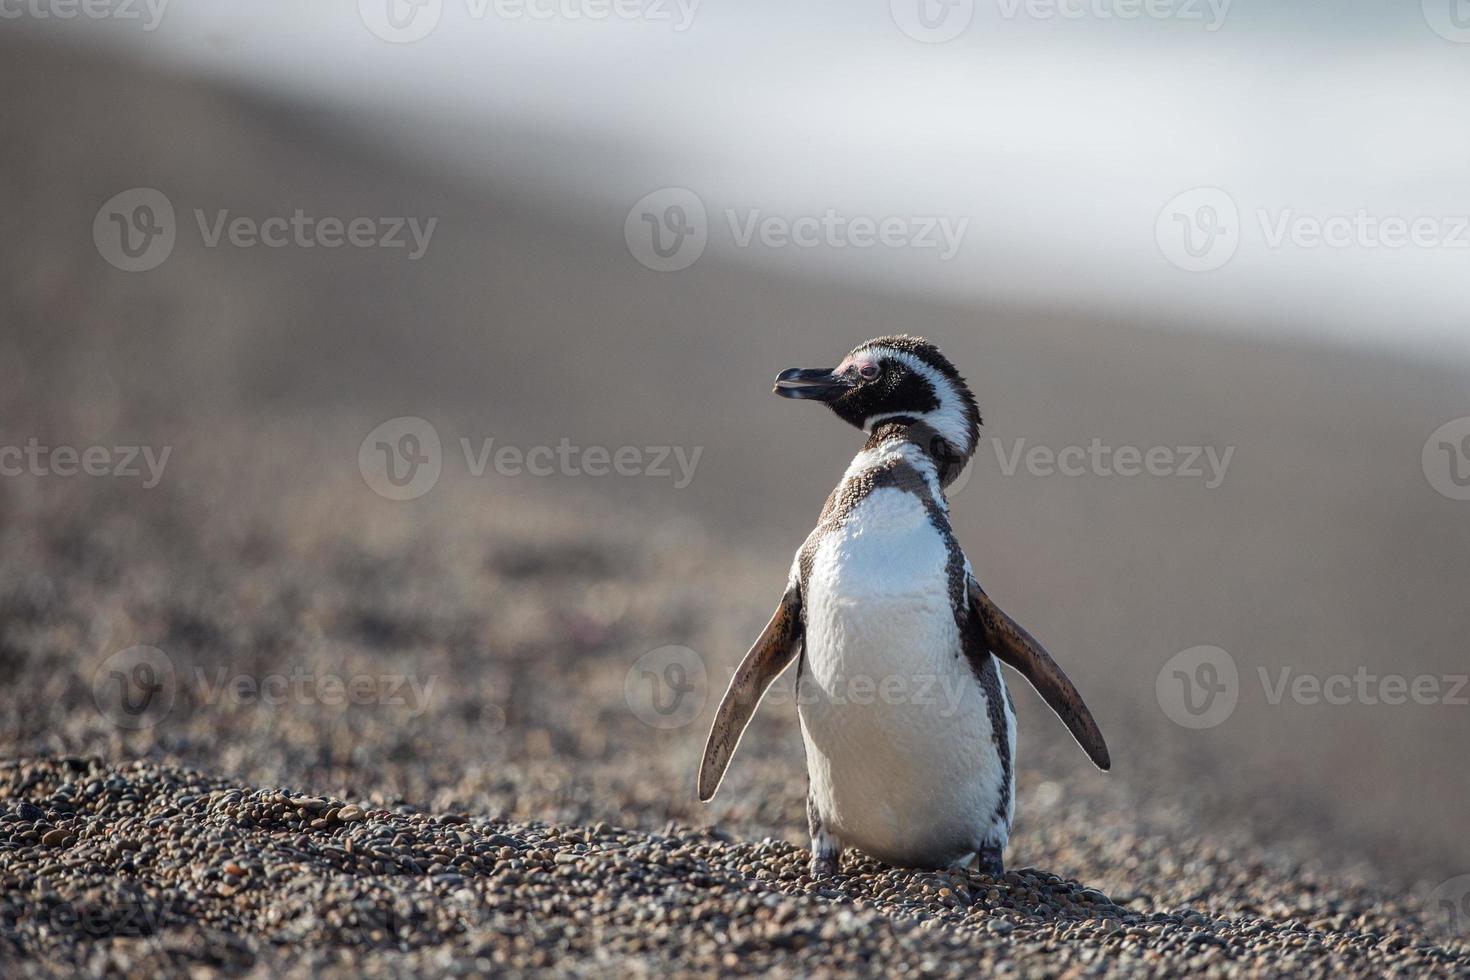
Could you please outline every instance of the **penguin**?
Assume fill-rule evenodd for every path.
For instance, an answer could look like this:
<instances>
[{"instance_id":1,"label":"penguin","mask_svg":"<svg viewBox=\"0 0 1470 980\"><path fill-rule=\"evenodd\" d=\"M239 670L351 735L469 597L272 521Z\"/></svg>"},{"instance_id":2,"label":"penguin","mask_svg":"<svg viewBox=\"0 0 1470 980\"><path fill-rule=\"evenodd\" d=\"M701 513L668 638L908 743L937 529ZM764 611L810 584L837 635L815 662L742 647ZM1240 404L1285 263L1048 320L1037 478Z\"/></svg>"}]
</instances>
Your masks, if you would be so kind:
<instances>
[{"instance_id":1,"label":"penguin","mask_svg":"<svg viewBox=\"0 0 1470 980\"><path fill-rule=\"evenodd\" d=\"M1015 810L1016 717L998 661L1018 671L1054 711L1098 769L1110 769L1109 749L1077 689L1041 644L995 604L981 587L951 528L945 490L976 450L982 420L976 401L958 371L936 346L921 338L901 335L873 339L854 348L835 368L788 369L776 377L774 392L786 398L821 402L868 437L827 500L815 527L796 553L779 606L736 670L714 716L696 781L700 801L712 800L745 729L768 687L796 659L796 700L809 777L807 805L813 877L834 875L846 846L891 865L927 869L972 867L1000 876Z\"/></svg>"}]
</instances>

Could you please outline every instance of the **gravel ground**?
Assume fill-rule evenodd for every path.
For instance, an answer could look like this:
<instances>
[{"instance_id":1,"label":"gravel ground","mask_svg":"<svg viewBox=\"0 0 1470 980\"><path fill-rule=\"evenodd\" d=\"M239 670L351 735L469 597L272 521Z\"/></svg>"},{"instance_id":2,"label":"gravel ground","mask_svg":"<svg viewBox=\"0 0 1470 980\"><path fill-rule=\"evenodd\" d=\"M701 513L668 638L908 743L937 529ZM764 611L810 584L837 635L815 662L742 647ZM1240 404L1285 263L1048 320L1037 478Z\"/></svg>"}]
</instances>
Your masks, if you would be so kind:
<instances>
[{"instance_id":1,"label":"gravel ground","mask_svg":"<svg viewBox=\"0 0 1470 980\"><path fill-rule=\"evenodd\" d=\"M0 791L8 810L0 819L0 932L5 956L21 975L122 970L158 975L195 970L349 976L509 969L583 974L734 971L804 974L952 974L1222 976L1273 974L1386 976L1470 970L1470 949L1435 945L1405 926L1405 911L1360 890L1303 879L1297 873L1218 853L1185 862L1179 876L1206 892L1238 895L1227 913L1218 901L1176 906L1114 896L1033 867L1014 870L997 879L970 872L923 873L851 859L836 878L814 881L806 872L804 850L782 841L736 842L714 832L677 827L650 834L613 827L511 822L250 787L173 766L59 758L4 764ZM1274 915L1265 909L1294 894L1295 915Z\"/></svg>"},{"instance_id":2,"label":"gravel ground","mask_svg":"<svg viewBox=\"0 0 1470 980\"><path fill-rule=\"evenodd\" d=\"M764 570L702 542L695 527L660 528L540 500L501 495L494 510L469 506L479 488L445 485L426 507L403 508L375 497L345 468L320 474L311 493L260 494L286 473L322 456L309 448L293 459L281 433L230 440L215 433L211 450L240 462L260 481L210 480L207 468L146 494L64 486L8 494L0 546L0 651L14 678L0 711L0 959L7 975L174 973L383 975L500 969L567 974L706 972L1198 975L1408 975L1470 971L1470 951L1423 895L1369 888L1374 871L1325 873L1316 859L1237 834L1199 836L1189 786L1170 795L1090 772L1062 731L1030 711L1020 781L1020 820L1004 879L884 868L849 851L840 876L826 882L807 877L799 739L790 705L769 705L759 716L713 808L692 801L692 778L708 710L684 724L656 727L629 681L646 650L669 644L718 651L696 693L706 709L763 614ZM107 652L146 640L165 653L166 710L129 719L109 697ZM225 678L372 678L373 696L338 704L320 687L298 685L272 703ZM394 703L379 694L400 679L407 694ZM719 592L691 585L719 576Z\"/></svg>"}]
</instances>

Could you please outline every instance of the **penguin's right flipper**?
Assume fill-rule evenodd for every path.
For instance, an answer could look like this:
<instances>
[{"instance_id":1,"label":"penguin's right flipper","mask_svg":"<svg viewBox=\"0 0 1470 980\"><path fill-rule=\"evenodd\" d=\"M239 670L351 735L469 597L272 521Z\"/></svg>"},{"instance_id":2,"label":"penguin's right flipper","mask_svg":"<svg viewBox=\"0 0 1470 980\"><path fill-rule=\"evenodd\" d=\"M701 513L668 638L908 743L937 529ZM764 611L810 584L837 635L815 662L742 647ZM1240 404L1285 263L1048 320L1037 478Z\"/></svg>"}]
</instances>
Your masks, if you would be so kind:
<instances>
[{"instance_id":1,"label":"penguin's right flipper","mask_svg":"<svg viewBox=\"0 0 1470 980\"><path fill-rule=\"evenodd\" d=\"M987 647L993 655L1021 673L1058 716L1096 766L1103 771L1110 769L1110 756L1103 736L1080 694L1061 668L1038 641L994 603L971 574L968 578L969 612Z\"/></svg>"},{"instance_id":2,"label":"penguin's right flipper","mask_svg":"<svg viewBox=\"0 0 1470 980\"><path fill-rule=\"evenodd\" d=\"M796 656L803 639L800 590L794 583L788 588L773 616L739 665L719 706L708 737L698 777L698 798L707 803L715 794L743 733L767 689Z\"/></svg>"}]
</instances>

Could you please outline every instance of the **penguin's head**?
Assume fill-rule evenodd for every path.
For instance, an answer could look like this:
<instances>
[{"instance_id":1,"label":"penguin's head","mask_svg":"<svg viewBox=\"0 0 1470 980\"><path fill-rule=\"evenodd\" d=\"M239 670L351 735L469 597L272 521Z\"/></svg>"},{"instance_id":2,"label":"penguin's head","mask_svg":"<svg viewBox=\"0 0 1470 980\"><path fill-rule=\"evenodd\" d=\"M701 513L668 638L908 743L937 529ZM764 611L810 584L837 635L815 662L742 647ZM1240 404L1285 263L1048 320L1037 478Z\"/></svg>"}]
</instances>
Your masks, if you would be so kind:
<instances>
[{"instance_id":1,"label":"penguin's head","mask_svg":"<svg viewBox=\"0 0 1470 980\"><path fill-rule=\"evenodd\" d=\"M911 430L928 432L928 449L937 458L957 459L961 464L972 455L977 447L981 417L975 400L960 374L936 346L919 337L889 336L868 341L851 351L836 368L788 369L777 376L774 391L783 397L826 402L841 419L870 433L876 426L890 422L907 423Z\"/></svg>"}]
</instances>

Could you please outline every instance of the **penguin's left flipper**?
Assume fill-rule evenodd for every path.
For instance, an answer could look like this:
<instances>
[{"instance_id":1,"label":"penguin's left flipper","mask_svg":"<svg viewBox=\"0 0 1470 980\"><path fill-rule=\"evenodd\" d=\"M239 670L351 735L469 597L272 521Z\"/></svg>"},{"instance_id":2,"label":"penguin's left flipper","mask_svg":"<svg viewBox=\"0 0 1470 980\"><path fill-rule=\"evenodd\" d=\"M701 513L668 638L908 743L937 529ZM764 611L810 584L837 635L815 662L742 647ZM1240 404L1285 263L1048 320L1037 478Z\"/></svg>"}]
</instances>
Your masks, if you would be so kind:
<instances>
[{"instance_id":1,"label":"penguin's left flipper","mask_svg":"<svg viewBox=\"0 0 1470 980\"><path fill-rule=\"evenodd\" d=\"M996 657L1022 674L1047 704L1052 708L1096 766L1103 771L1110 769L1110 757L1103 735L1077 689L1045 649L1022 627L994 603L971 574L968 578L969 615L971 627L979 631L985 647Z\"/></svg>"},{"instance_id":2,"label":"penguin's left flipper","mask_svg":"<svg viewBox=\"0 0 1470 980\"><path fill-rule=\"evenodd\" d=\"M743 733L769 686L796 656L803 639L800 589L793 583L787 590L771 619L739 665L719 706L708 737L698 777L697 793L701 802L708 802L716 792Z\"/></svg>"}]
</instances>

